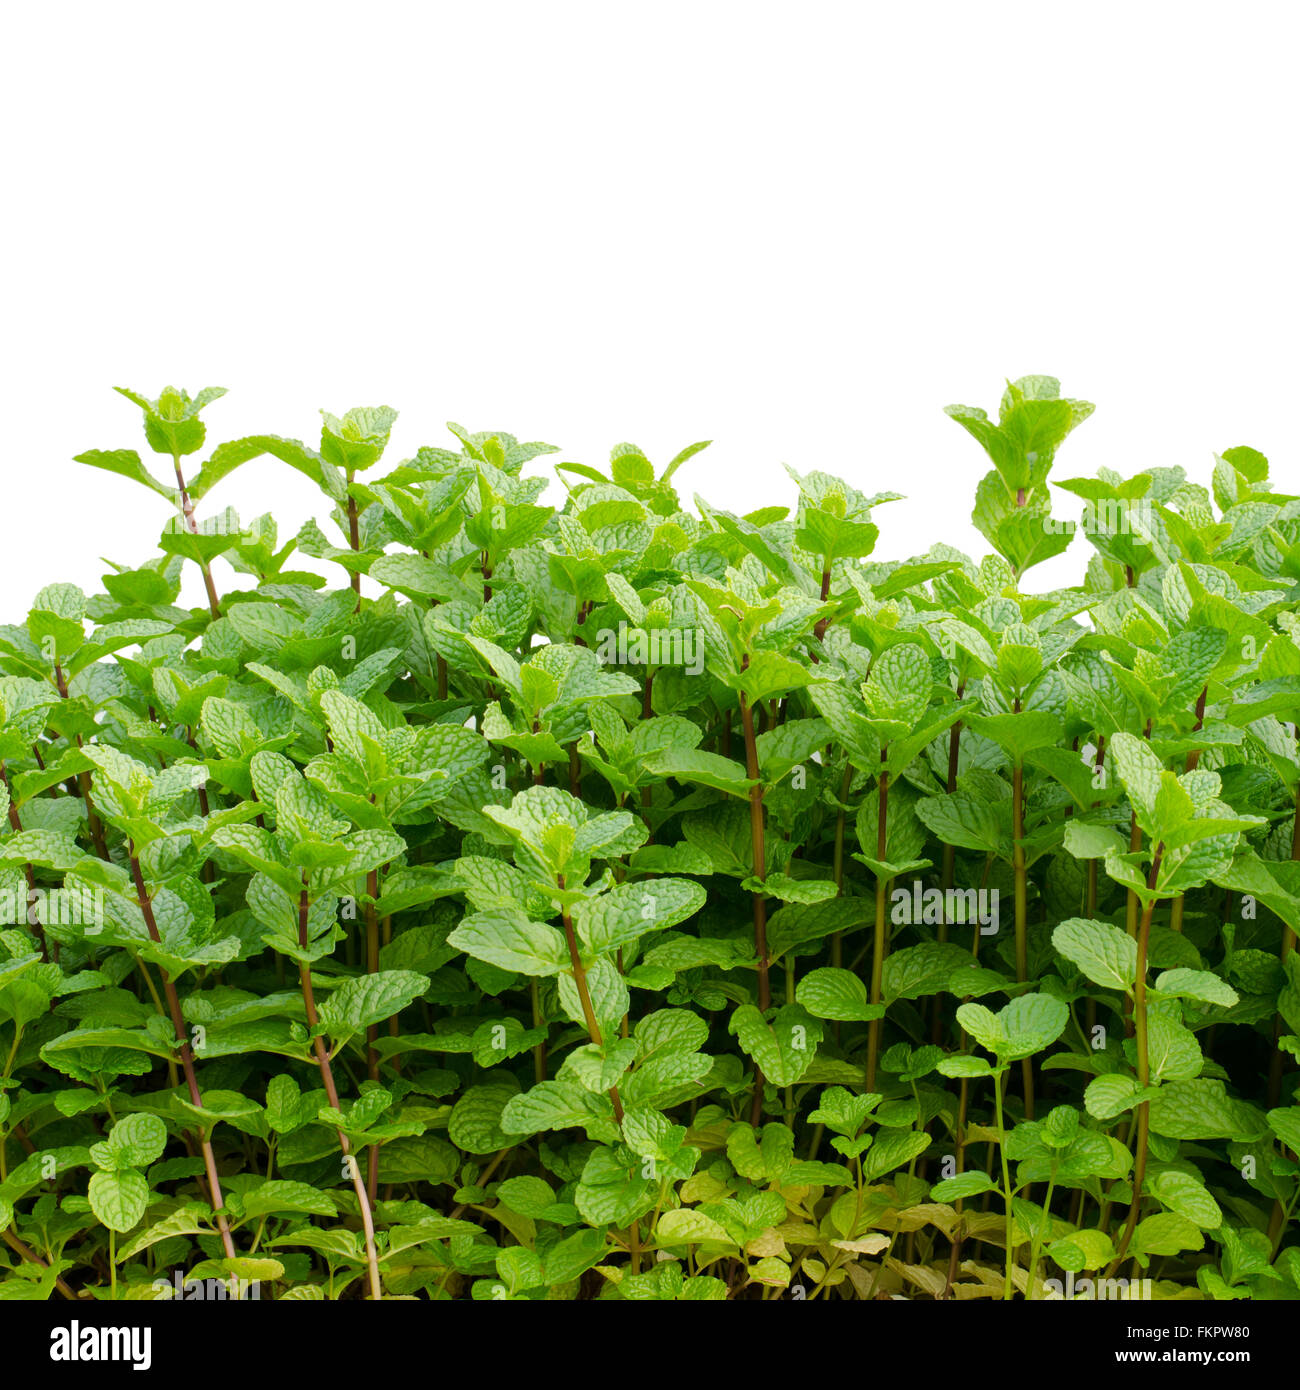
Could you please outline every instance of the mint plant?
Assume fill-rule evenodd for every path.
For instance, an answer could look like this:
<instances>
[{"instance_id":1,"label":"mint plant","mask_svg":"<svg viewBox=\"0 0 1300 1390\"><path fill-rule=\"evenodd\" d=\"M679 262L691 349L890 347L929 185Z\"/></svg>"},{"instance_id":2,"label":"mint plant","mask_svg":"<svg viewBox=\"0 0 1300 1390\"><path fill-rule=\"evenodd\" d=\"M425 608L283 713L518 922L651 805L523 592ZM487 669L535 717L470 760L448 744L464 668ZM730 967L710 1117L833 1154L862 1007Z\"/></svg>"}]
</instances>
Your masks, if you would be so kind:
<instances>
[{"instance_id":1,"label":"mint plant","mask_svg":"<svg viewBox=\"0 0 1300 1390\"><path fill-rule=\"evenodd\" d=\"M659 468L635 444L617 444L605 468L563 461L548 493L547 444L451 424L449 440L393 462L390 407L323 413L318 442L267 433L207 444L208 411L222 390L127 392L161 470L128 447L79 454L169 503L157 555L107 564L102 593L51 583L0 637L0 1289L4 1299L147 1300L199 1296L207 1281L286 1300L1025 1299L1300 1299L1300 955L1300 499L1274 490L1263 454L1227 448L1201 483L1176 466L1057 480L1058 455L1094 409L1042 376L1009 383L997 412L948 407L988 456L972 516L992 552L975 559L942 542L907 560L879 560L880 508L897 499L820 471L793 474L788 498L739 516L678 490L708 465L697 442ZM273 517L203 509L259 456L323 494L323 518L283 537ZM1082 533L1079 583L1039 593L1026 576ZM181 599L195 569L205 602Z\"/></svg>"}]
</instances>

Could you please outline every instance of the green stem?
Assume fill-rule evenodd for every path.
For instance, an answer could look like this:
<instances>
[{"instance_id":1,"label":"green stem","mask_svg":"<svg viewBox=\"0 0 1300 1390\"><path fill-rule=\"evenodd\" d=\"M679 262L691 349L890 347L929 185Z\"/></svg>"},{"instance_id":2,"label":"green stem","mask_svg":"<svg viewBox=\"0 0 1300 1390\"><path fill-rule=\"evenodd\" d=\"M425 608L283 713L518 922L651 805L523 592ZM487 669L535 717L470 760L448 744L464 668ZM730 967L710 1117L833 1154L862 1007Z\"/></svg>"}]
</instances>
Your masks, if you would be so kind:
<instances>
[{"instance_id":1,"label":"green stem","mask_svg":"<svg viewBox=\"0 0 1300 1390\"><path fill-rule=\"evenodd\" d=\"M1273 1027L1274 1051L1271 1059L1268 1092L1270 1109L1277 1107L1280 1099L1284 1064L1284 1055L1277 1044L1283 1030L1283 1022L1280 1016L1275 1018ZM1300 861L1300 782L1296 787L1291 856L1292 861ZM1297 947L1297 934L1291 926L1284 924L1280 956L1284 969L1288 958Z\"/></svg>"},{"instance_id":2,"label":"green stem","mask_svg":"<svg viewBox=\"0 0 1300 1390\"><path fill-rule=\"evenodd\" d=\"M545 1038L533 1047L535 1081L540 1083L547 1078L547 1046ZM530 994L533 1028L541 1027L542 1019L540 1005L540 992L538 980L534 977L530 982Z\"/></svg>"},{"instance_id":3,"label":"green stem","mask_svg":"<svg viewBox=\"0 0 1300 1390\"><path fill-rule=\"evenodd\" d=\"M870 997L870 1004L880 1004L883 984L883 966L888 945L886 925L886 913L888 882L877 870L876 903ZM887 757L887 743L882 741L878 787L877 861L886 862L889 775L886 769ZM868 1026L868 1052L866 1070L866 1087L868 1091L874 1089L880 1042L880 1019L872 1019Z\"/></svg>"},{"instance_id":4,"label":"green stem","mask_svg":"<svg viewBox=\"0 0 1300 1390\"><path fill-rule=\"evenodd\" d=\"M603 1036L595 1014L574 929L569 911L566 907L562 912L562 922L570 956L571 970L577 988L590 1041L600 1049L604 1048ZM615 1084L608 1092L613 1105L616 1122L621 1125L623 1120L623 1109L618 1088ZM557 885L563 891L565 878L558 876Z\"/></svg>"},{"instance_id":5,"label":"green stem","mask_svg":"<svg viewBox=\"0 0 1300 1390\"><path fill-rule=\"evenodd\" d=\"M1013 768L1013 857L1015 924L1015 950L1017 981L1024 984L1028 979L1027 942L1027 868L1023 842L1024 820L1023 767L1018 758ZM1034 1088L1032 1058L1025 1057L1021 1064L1024 1099L1025 1119L1034 1119Z\"/></svg>"},{"instance_id":6,"label":"green stem","mask_svg":"<svg viewBox=\"0 0 1300 1390\"><path fill-rule=\"evenodd\" d=\"M0 1079L7 1080L11 1073L23 1033L23 1024L15 1022L14 1040L8 1054Z\"/></svg>"},{"instance_id":7,"label":"green stem","mask_svg":"<svg viewBox=\"0 0 1300 1390\"><path fill-rule=\"evenodd\" d=\"M7 1229L0 1232L0 1236L19 1257L42 1269L48 1268L47 1262L27 1245L14 1231ZM56 1277L55 1288L64 1299L71 1301L79 1301L80 1295L73 1291L62 1277Z\"/></svg>"},{"instance_id":8,"label":"green stem","mask_svg":"<svg viewBox=\"0 0 1300 1390\"><path fill-rule=\"evenodd\" d=\"M367 900L365 911L366 933L366 973L373 976L379 972L379 925L376 904L379 894L379 870L368 871L366 884ZM367 1027L366 1040L367 1073L370 1080L378 1083L380 1076L379 1056L377 1051L378 1025L372 1024ZM372 1206L377 1201L378 1187L379 1145L370 1145L368 1151L367 1191Z\"/></svg>"},{"instance_id":9,"label":"green stem","mask_svg":"<svg viewBox=\"0 0 1300 1390\"><path fill-rule=\"evenodd\" d=\"M854 770L851 762L847 762L840 784L833 851L833 874L837 896L843 896L844 870L844 852L846 821L846 807L851 788ZM837 967L842 966L842 932L838 931L832 935L831 952L832 964Z\"/></svg>"},{"instance_id":10,"label":"green stem","mask_svg":"<svg viewBox=\"0 0 1300 1390\"><path fill-rule=\"evenodd\" d=\"M1043 1210L1043 1218L1036 1226L1031 1244L1026 1299L1035 1300L1035 1279L1043 1233L1045 1223L1050 1229L1051 1215L1051 1205L1056 1177L1057 1163L1053 1161L1046 1192Z\"/></svg>"},{"instance_id":11,"label":"green stem","mask_svg":"<svg viewBox=\"0 0 1300 1390\"><path fill-rule=\"evenodd\" d=\"M766 861L763 792L760 777L752 705L742 691L739 696L745 747L747 777L752 781L749 795L752 857L755 878L764 882ZM754 941L758 965L758 1010L764 1014L771 1006L770 972L766 928L766 894L760 889L751 893ZM750 1124L757 1126L761 1119L764 1084L762 1070L755 1064ZM749 658L747 653L742 660L742 670L748 666Z\"/></svg>"},{"instance_id":12,"label":"green stem","mask_svg":"<svg viewBox=\"0 0 1300 1390\"><path fill-rule=\"evenodd\" d=\"M1002 1178L1002 1191L1005 1207L1005 1244L1006 1248L1004 1301L1011 1301L1013 1294L1012 1272L1014 1257L1014 1247L1013 1243L1014 1227L1013 1192L1006 1152L1006 1140L1002 1098L1002 1081L1005 1071L1005 1067L999 1067L994 1074L995 1098L995 1110Z\"/></svg>"},{"instance_id":13,"label":"green stem","mask_svg":"<svg viewBox=\"0 0 1300 1390\"><path fill-rule=\"evenodd\" d=\"M110 862L103 824L95 808L91 795L92 779L89 771L83 771L76 774L75 784L85 805L88 828L98 857L105 862ZM60 663L56 660L53 671L55 686L61 700L69 700L69 690ZM74 735L77 748L83 747L82 734L78 733Z\"/></svg>"},{"instance_id":14,"label":"green stem","mask_svg":"<svg viewBox=\"0 0 1300 1390\"><path fill-rule=\"evenodd\" d=\"M1148 894L1139 923L1133 1013L1138 1083L1143 1090L1149 1085L1149 1071L1146 982L1150 925L1156 900L1153 896L1164 848L1163 844L1157 844L1148 879ZM1131 1204L1120 1245L1109 1272L1113 1276L1128 1249L1138 1219L1142 1197L1147 1157L1149 1126L1149 1103L1145 1100L1137 1107L1137 1131Z\"/></svg>"}]
</instances>

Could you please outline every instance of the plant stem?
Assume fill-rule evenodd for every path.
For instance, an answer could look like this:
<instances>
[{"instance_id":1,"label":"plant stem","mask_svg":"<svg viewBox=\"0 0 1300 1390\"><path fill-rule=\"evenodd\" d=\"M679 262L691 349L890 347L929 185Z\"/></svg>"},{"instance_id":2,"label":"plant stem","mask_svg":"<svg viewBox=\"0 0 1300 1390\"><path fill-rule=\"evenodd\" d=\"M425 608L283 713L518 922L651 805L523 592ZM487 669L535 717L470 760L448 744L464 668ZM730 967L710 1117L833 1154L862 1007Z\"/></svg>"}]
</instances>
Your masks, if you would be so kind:
<instances>
[{"instance_id":1,"label":"plant stem","mask_svg":"<svg viewBox=\"0 0 1300 1390\"><path fill-rule=\"evenodd\" d=\"M946 790L949 795L955 793L959 769L961 720L950 726L949 739ZM945 893L954 886L956 846L944 843L941 870L941 886ZM937 1045L942 1041L944 1027L942 996L936 996L933 1001L931 1023L931 1042ZM937 929L937 940L947 942L949 934L949 926L945 912ZM959 682L956 691L956 698L959 702L964 696L966 684Z\"/></svg>"},{"instance_id":2,"label":"plant stem","mask_svg":"<svg viewBox=\"0 0 1300 1390\"><path fill-rule=\"evenodd\" d=\"M995 1110L1002 1178L1002 1193L1005 1205L1005 1240L1006 1252L1004 1294L1004 1301L1009 1301L1013 1295L1012 1271L1014 1258L1014 1225L1013 1194L1006 1152L1006 1141L1002 1099L1002 1081L1005 1071L1005 1067L999 1067L994 1073L995 1099Z\"/></svg>"},{"instance_id":3,"label":"plant stem","mask_svg":"<svg viewBox=\"0 0 1300 1390\"><path fill-rule=\"evenodd\" d=\"M1170 927L1173 931L1181 933L1183 929L1185 901L1183 893L1178 893L1171 904ZM1203 727L1204 713L1208 691L1208 687L1203 687L1196 702L1195 711L1195 722L1192 732L1196 733ZM1190 772L1197 767L1202 750L1194 749L1188 753L1185 763L1185 772Z\"/></svg>"},{"instance_id":4,"label":"plant stem","mask_svg":"<svg viewBox=\"0 0 1300 1390\"><path fill-rule=\"evenodd\" d=\"M831 557L827 556L824 561L824 566L821 581L820 598L824 604L828 599L832 582ZM819 645L823 642L826 629L829 622L829 616L818 619L814 629L814 635ZM816 651L810 649L809 654L812 662L816 664L820 663L820 658Z\"/></svg>"},{"instance_id":5,"label":"plant stem","mask_svg":"<svg viewBox=\"0 0 1300 1390\"><path fill-rule=\"evenodd\" d=\"M1139 926L1133 1016L1135 1033L1137 1076L1140 1087L1146 1088L1149 1083L1149 1066L1147 1024L1147 997L1146 982L1150 926L1156 899L1149 895L1143 909ZM1113 1277L1127 1250L1138 1219L1146 1167L1149 1125L1149 1103L1144 1100L1137 1109L1137 1131L1132 1199L1122 1239L1110 1271ZM1148 880L1148 893L1154 893L1164 848L1163 844L1157 844Z\"/></svg>"},{"instance_id":6,"label":"plant stem","mask_svg":"<svg viewBox=\"0 0 1300 1390\"><path fill-rule=\"evenodd\" d=\"M888 945L886 926L886 910L888 891L888 883L878 868L876 880L876 903L872 967L870 987L870 1003L874 1005L880 1003L883 981L883 966ZM887 825L889 774L886 769L887 757L887 742L882 742L878 783L877 862L885 863L887 852ZM880 1041L880 1019L872 1019L868 1026L868 1052L866 1070L866 1086L869 1091L874 1089Z\"/></svg>"},{"instance_id":7,"label":"plant stem","mask_svg":"<svg viewBox=\"0 0 1300 1390\"><path fill-rule=\"evenodd\" d=\"M1024 810L1023 767L1018 757L1013 768L1012 800L1013 818L1013 858L1015 925L1015 949L1017 981L1024 984L1028 979L1027 940L1027 874L1026 857L1023 843L1024 831ZM1023 1058L1021 1065L1026 1120L1034 1119L1034 1087L1032 1058Z\"/></svg>"},{"instance_id":8,"label":"plant stem","mask_svg":"<svg viewBox=\"0 0 1300 1390\"><path fill-rule=\"evenodd\" d=\"M648 784L640 789L640 802L642 817L647 829L646 845L653 845L655 841L654 828L651 817L653 802L652 787ZM653 682L655 673L653 668L647 666L643 684L642 715L643 720L649 720L654 717L652 703Z\"/></svg>"},{"instance_id":9,"label":"plant stem","mask_svg":"<svg viewBox=\"0 0 1300 1390\"><path fill-rule=\"evenodd\" d=\"M365 910L366 932L366 971L369 976L379 972L379 924L375 903L379 894L379 873L376 868L367 873L366 891L368 899ZM380 1078L379 1056L377 1051L378 1025L374 1024L367 1027L367 1071L369 1079L377 1083ZM371 1145L368 1151L367 1189L372 1206L377 1201L379 1146Z\"/></svg>"},{"instance_id":10,"label":"plant stem","mask_svg":"<svg viewBox=\"0 0 1300 1390\"><path fill-rule=\"evenodd\" d=\"M946 790L949 795L955 793L957 785L960 753L960 735L962 723L959 719L950 727L946 784ZM956 846L946 843L943 848L942 871L942 887L946 890L954 884ZM956 698L960 703L965 693L965 686L963 682L956 687ZM946 921L940 926L946 940Z\"/></svg>"},{"instance_id":11,"label":"plant stem","mask_svg":"<svg viewBox=\"0 0 1300 1390\"><path fill-rule=\"evenodd\" d=\"M563 927L570 955L571 966L590 1040L597 1047L603 1049L604 1045L602 1034L594 1010L574 929L569 911L566 907L562 912ZM608 1092L613 1105L616 1120L621 1126L623 1119L623 1109L617 1085L613 1085ZM562 875L556 880L559 888L564 889L564 880Z\"/></svg>"},{"instance_id":12,"label":"plant stem","mask_svg":"<svg viewBox=\"0 0 1300 1390\"><path fill-rule=\"evenodd\" d=\"M7 1229L0 1233L0 1237L23 1259L40 1268L48 1268L48 1262L33 1250L13 1230ZM81 1296L72 1290L62 1277L58 1276L55 1280L55 1287L62 1298L71 1301L81 1301Z\"/></svg>"},{"instance_id":13,"label":"plant stem","mask_svg":"<svg viewBox=\"0 0 1300 1390\"><path fill-rule=\"evenodd\" d=\"M1126 912L1126 929L1130 937L1137 937L1139 914L1139 904L1138 895L1130 888L1127 893ZM1129 852L1134 854L1141 850L1142 844L1142 832L1138 825L1135 811L1131 811ZM1147 719L1142 737L1150 738L1152 723L1150 719Z\"/></svg>"},{"instance_id":14,"label":"plant stem","mask_svg":"<svg viewBox=\"0 0 1300 1390\"><path fill-rule=\"evenodd\" d=\"M370 1197L351 1149L349 1138L341 1129L337 1133L347 1169L357 1197L364 1233L371 1299L382 1299L383 1291L378 1268L378 1261ZM330 1107L341 1113L341 1104L324 1038L317 1034L313 1039L313 1048ZM319 1024L309 964L306 960L299 960L300 983L308 1026L314 1034ZM305 951L307 947L310 904L308 889L304 875L298 908L298 937L300 950Z\"/></svg>"},{"instance_id":15,"label":"plant stem","mask_svg":"<svg viewBox=\"0 0 1300 1390\"><path fill-rule=\"evenodd\" d=\"M547 1079L547 1045L545 1039L533 1046L535 1081L539 1083ZM533 1028L541 1027L542 1019L540 1004L540 992L538 980L534 977L530 982L530 993Z\"/></svg>"},{"instance_id":16,"label":"plant stem","mask_svg":"<svg viewBox=\"0 0 1300 1390\"><path fill-rule=\"evenodd\" d=\"M485 1186L501 1164L513 1150L509 1148L503 1148L496 1153L481 1173L478 1174L473 1185L477 1187ZM449 1219L456 1220L460 1218L468 1208L469 1204L465 1203L454 1208L449 1215Z\"/></svg>"},{"instance_id":17,"label":"plant stem","mask_svg":"<svg viewBox=\"0 0 1300 1390\"><path fill-rule=\"evenodd\" d=\"M200 534L194 516L194 505L190 497L178 454L173 453L173 461L177 485L181 495L183 517L188 530L193 535ZM212 576L209 562L201 557L198 562L202 572L211 615L214 619L221 618L219 599Z\"/></svg>"},{"instance_id":18,"label":"plant stem","mask_svg":"<svg viewBox=\"0 0 1300 1390\"><path fill-rule=\"evenodd\" d=\"M840 784L835 828L833 858L833 873L837 897L843 896L844 870L844 852L846 821L846 803L851 791L854 770L851 762L846 761L845 769ZM838 967L842 966L843 942L843 931L837 931L832 935L831 950L832 965Z\"/></svg>"},{"instance_id":19,"label":"plant stem","mask_svg":"<svg viewBox=\"0 0 1300 1390\"><path fill-rule=\"evenodd\" d=\"M88 770L76 774L76 786L85 804L87 816L87 822L97 856L107 863L109 859L103 825L94 807L91 797L91 776ZM65 677L60 664L56 661L54 665L54 675L56 688L61 699L66 700L70 697ZM82 737L79 733L74 736L78 749L84 745Z\"/></svg>"},{"instance_id":20,"label":"plant stem","mask_svg":"<svg viewBox=\"0 0 1300 1390\"><path fill-rule=\"evenodd\" d=\"M352 495L350 490L354 480L354 470L348 469L346 477L348 491L347 502L347 513L349 545L353 552L360 552L359 515L356 500ZM361 604L361 577L359 569L351 572L351 586L356 596L355 611L359 612Z\"/></svg>"},{"instance_id":21,"label":"plant stem","mask_svg":"<svg viewBox=\"0 0 1300 1390\"><path fill-rule=\"evenodd\" d=\"M175 985L166 970L160 968L169 1013L177 1043L186 1084L192 1105L200 1111L203 1107L202 1096L197 1080L192 1052ZM228 1223L222 1211L224 1202L213 1149L206 1131L200 1125L197 1134L204 1162L211 1201L226 1257L234 1259L236 1254ZM156 944L162 944L154 914L151 898L147 891L135 847L132 843L129 847L129 858L139 906L151 939Z\"/></svg>"},{"instance_id":22,"label":"plant stem","mask_svg":"<svg viewBox=\"0 0 1300 1390\"><path fill-rule=\"evenodd\" d=\"M1284 1062L1284 1055L1278 1045L1284 1023L1280 1017L1275 1017L1273 1031L1274 1051L1271 1059L1268 1092L1270 1109L1277 1107L1280 1100ZM1300 861L1300 782L1296 789L1291 855L1292 861ZM1297 934L1292 927L1284 923L1280 956L1284 969L1288 958L1297 947Z\"/></svg>"},{"instance_id":23,"label":"plant stem","mask_svg":"<svg viewBox=\"0 0 1300 1390\"><path fill-rule=\"evenodd\" d=\"M745 746L747 775L752 784L749 793L751 840L754 875L760 881L764 881L766 864L763 789L759 777L759 768L752 706L744 692L740 692L739 699ZM753 933L758 965L758 1010L764 1014L771 1007L771 998L766 923L766 896L762 890L752 892ZM764 1078L761 1069L755 1064L753 1097L751 1107L751 1124L757 1126L761 1118ZM746 653L742 663L742 670L748 666L749 659Z\"/></svg>"},{"instance_id":24,"label":"plant stem","mask_svg":"<svg viewBox=\"0 0 1300 1390\"><path fill-rule=\"evenodd\" d=\"M1098 892L1098 860L1091 859L1086 862L1086 894L1084 916L1090 919L1096 916ZM1085 1013L1088 1036L1088 1045L1091 1046L1091 1036L1096 1025L1097 1011L1095 998L1089 997L1086 1003ZM1094 781L1104 768L1105 748L1105 736L1098 733L1094 766ZM1099 803L1093 802L1094 807Z\"/></svg>"},{"instance_id":25,"label":"plant stem","mask_svg":"<svg viewBox=\"0 0 1300 1390\"><path fill-rule=\"evenodd\" d=\"M1051 1214L1051 1205L1056 1177L1056 1163L1053 1162L1048 1182L1043 1208L1043 1219L1036 1224L1031 1243L1027 1283L1026 1298L1031 1301L1035 1301L1035 1279L1043 1233L1045 1224L1050 1232Z\"/></svg>"},{"instance_id":26,"label":"plant stem","mask_svg":"<svg viewBox=\"0 0 1300 1390\"><path fill-rule=\"evenodd\" d=\"M966 1129L969 1100L969 1078L962 1077L960 1083L958 1112L954 1131L955 1139L955 1176L964 1172L964 1158L966 1143ZM952 1241L944 1297L948 1296L959 1269L961 1250L964 1238L959 1230ZM978 964L980 933L977 929L973 934L972 951L972 964ZM987 856L981 886L986 882L992 856ZM965 1030L960 1029L962 1053L967 1050L967 1036ZM954 1206L959 1215L963 1212L963 1201L959 1197ZM966 996L962 1002L969 1002L970 996Z\"/></svg>"},{"instance_id":27,"label":"plant stem","mask_svg":"<svg viewBox=\"0 0 1300 1390\"><path fill-rule=\"evenodd\" d=\"M765 880L765 838L763 790L759 777L759 769L752 707L745 695L741 692L740 703L745 744L747 777L753 782L749 793L751 840L754 876L761 881ZM768 953L767 947L765 894L760 890L752 893L754 940L758 963L758 1008L764 1013L771 1005Z\"/></svg>"}]
</instances>

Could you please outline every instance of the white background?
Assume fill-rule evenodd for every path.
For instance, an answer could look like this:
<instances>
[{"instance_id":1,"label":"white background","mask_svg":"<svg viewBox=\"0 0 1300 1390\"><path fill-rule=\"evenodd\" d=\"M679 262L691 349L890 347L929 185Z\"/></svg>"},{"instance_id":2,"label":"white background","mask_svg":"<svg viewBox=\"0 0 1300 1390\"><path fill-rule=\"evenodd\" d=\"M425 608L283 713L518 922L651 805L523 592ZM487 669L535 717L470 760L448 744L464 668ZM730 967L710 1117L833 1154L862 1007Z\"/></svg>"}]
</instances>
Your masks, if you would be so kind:
<instances>
[{"instance_id":1,"label":"white background","mask_svg":"<svg viewBox=\"0 0 1300 1390\"><path fill-rule=\"evenodd\" d=\"M0 621L20 620L38 587L61 578L100 588L100 555L136 565L152 553L166 505L130 482L70 462L84 448L144 447L136 409L108 388L225 385L232 393L207 411L210 442L258 430L318 441L319 409L385 403L401 409L390 458L442 441L446 419L560 444L564 458L602 465L612 443L633 439L661 464L690 440L717 441L677 477L684 491L738 511L791 498L782 462L909 495L879 512L882 558L906 558L940 539L987 552L967 519L984 455L941 408L952 401L995 408L1005 377L1045 371L1099 407L1058 458L1058 476L1179 464L1206 482L1214 451L1247 442L1270 454L1278 484L1298 491L1295 8L1285 5L689 3L225 4L28 4L7 10L3 80L3 477L0 481ZM265 459L230 477L208 500L248 515L271 508L294 530L316 505L308 481ZM1083 539L1031 580L1068 583L1087 558Z\"/></svg>"}]
</instances>

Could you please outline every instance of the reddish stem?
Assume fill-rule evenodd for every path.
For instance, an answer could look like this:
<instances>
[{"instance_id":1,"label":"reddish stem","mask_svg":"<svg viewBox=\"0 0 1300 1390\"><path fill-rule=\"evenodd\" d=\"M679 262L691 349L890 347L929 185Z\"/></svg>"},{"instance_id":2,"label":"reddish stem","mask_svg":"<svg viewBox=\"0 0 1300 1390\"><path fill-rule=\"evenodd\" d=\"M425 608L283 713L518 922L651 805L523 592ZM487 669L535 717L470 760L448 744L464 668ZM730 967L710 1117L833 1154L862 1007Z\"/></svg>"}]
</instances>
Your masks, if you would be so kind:
<instances>
[{"instance_id":1,"label":"reddish stem","mask_svg":"<svg viewBox=\"0 0 1300 1390\"><path fill-rule=\"evenodd\" d=\"M168 970L159 968L168 1008L192 1105L201 1111L203 1107L202 1096L197 1080L192 1052L176 989ZM222 1211L224 1201L211 1142L206 1132L200 1126L198 1138L203 1157L212 1204L226 1257L235 1258L235 1249L227 1221ZM129 856L138 903L151 939L155 944L161 944L161 937L157 926L150 896L146 888L138 857L132 843Z\"/></svg>"}]
</instances>

